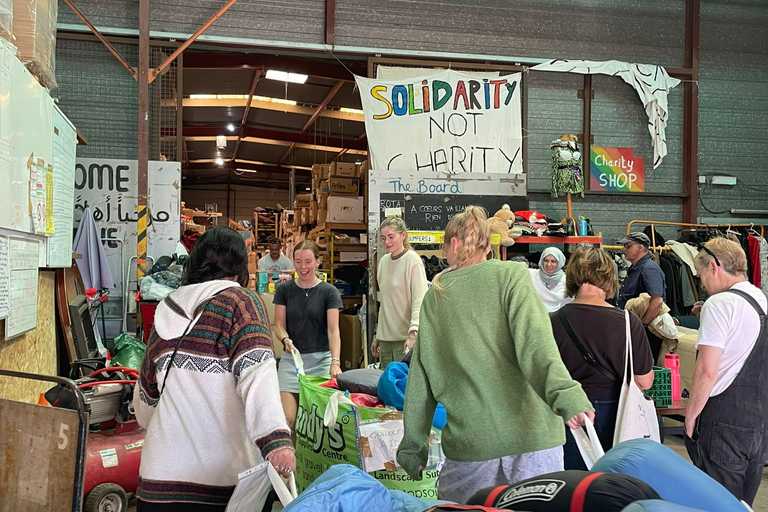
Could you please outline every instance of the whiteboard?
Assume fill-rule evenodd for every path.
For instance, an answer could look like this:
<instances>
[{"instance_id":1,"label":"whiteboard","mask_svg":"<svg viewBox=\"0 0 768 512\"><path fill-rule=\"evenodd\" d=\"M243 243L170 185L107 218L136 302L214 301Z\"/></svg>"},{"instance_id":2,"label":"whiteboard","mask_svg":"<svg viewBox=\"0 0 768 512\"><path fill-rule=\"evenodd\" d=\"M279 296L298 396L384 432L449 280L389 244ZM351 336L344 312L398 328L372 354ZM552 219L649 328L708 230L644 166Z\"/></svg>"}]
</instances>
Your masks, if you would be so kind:
<instances>
[{"instance_id":1,"label":"whiteboard","mask_svg":"<svg viewBox=\"0 0 768 512\"><path fill-rule=\"evenodd\" d=\"M54 112L53 125L53 159L54 173L53 206L54 232L47 240L47 267L67 268L72 265L72 253L74 217L74 188L76 149L76 129L57 107Z\"/></svg>"},{"instance_id":2,"label":"whiteboard","mask_svg":"<svg viewBox=\"0 0 768 512\"><path fill-rule=\"evenodd\" d=\"M46 89L40 85L16 57L15 46L0 38L0 181L3 185L0 189L0 227L28 233L33 233L32 220L29 209L29 171L27 165L30 158L39 159L49 165L53 160L51 129L53 117L54 104Z\"/></svg>"},{"instance_id":3,"label":"whiteboard","mask_svg":"<svg viewBox=\"0 0 768 512\"><path fill-rule=\"evenodd\" d=\"M19 335L36 327L37 323L38 277L39 252L40 248L39 241L31 237L11 237L9 246L10 274L10 287L9 294L11 310L5 321L5 338L8 339Z\"/></svg>"}]
</instances>

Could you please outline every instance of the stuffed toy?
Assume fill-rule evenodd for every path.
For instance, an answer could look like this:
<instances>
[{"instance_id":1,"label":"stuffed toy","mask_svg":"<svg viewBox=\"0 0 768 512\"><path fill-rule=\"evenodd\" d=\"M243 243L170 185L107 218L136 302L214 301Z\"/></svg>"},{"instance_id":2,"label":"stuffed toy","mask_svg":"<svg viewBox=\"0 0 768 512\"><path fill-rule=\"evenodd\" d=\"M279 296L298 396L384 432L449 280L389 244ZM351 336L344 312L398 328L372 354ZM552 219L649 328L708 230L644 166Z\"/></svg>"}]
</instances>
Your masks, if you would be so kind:
<instances>
[{"instance_id":1,"label":"stuffed toy","mask_svg":"<svg viewBox=\"0 0 768 512\"><path fill-rule=\"evenodd\" d=\"M552 193L553 197L559 197L560 195L569 193L584 196L584 183L582 169L582 155L578 147L576 135L566 134L551 143L552 155Z\"/></svg>"},{"instance_id":2,"label":"stuffed toy","mask_svg":"<svg viewBox=\"0 0 768 512\"><path fill-rule=\"evenodd\" d=\"M514 240L511 229L515 219L515 213L511 211L509 205L505 204L489 220L491 234L499 234L501 237L501 244L506 247L514 245Z\"/></svg>"}]
</instances>

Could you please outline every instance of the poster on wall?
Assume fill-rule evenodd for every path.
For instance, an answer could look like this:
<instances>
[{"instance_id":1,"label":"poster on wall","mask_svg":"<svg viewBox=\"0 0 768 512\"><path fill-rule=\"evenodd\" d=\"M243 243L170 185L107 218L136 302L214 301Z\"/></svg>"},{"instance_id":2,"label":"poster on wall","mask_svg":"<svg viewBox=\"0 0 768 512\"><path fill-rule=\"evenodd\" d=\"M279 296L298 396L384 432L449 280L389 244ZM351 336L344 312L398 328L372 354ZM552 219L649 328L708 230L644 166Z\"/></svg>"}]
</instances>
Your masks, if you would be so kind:
<instances>
[{"instance_id":1,"label":"poster on wall","mask_svg":"<svg viewBox=\"0 0 768 512\"><path fill-rule=\"evenodd\" d=\"M371 79L357 76L356 81L360 91L372 168L384 171L416 171L421 173L480 174L493 173L516 174L523 172L522 153L521 73L500 76L490 73L485 77L449 70L439 70L427 76L396 80Z\"/></svg>"},{"instance_id":2,"label":"poster on wall","mask_svg":"<svg viewBox=\"0 0 768 512\"><path fill-rule=\"evenodd\" d=\"M590 163L590 188L594 191L623 192L643 192L645 188L644 158L633 154L633 148L591 146Z\"/></svg>"},{"instance_id":3,"label":"poster on wall","mask_svg":"<svg viewBox=\"0 0 768 512\"><path fill-rule=\"evenodd\" d=\"M110 304L107 308L107 313L120 316L121 292L130 258L136 254L136 235L138 184L138 165L136 160L99 159L77 158L75 168L75 180L74 225L78 226L84 209L89 206L104 246L115 283L115 288L110 291ZM181 175L179 162L150 161L148 169L149 211L151 221L148 230L148 255L156 259L173 253L180 234L180 209Z\"/></svg>"}]
</instances>

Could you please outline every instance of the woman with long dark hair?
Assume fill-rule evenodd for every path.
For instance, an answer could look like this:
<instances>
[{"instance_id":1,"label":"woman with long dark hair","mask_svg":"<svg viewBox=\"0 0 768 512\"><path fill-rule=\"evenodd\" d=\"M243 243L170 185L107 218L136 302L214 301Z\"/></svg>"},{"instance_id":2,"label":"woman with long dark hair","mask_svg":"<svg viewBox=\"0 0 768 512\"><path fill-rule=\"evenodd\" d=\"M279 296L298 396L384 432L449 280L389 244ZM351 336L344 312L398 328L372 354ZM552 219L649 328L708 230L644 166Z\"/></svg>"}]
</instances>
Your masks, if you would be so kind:
<instances>
[{"instance_id":1,"label":"woman with long dark hair","mask_svg":"<svg viewBox=\"0 0 768 512\"><path fill-rule=\"evenodd\" d=\"M229 228L215 228L206 232L198 241L192 253L182 286L159 304L133 401L138 422L146 429L137 495L138 511L189 512L224 511L237 482L239 473L257 464L262 457L268 459L280 473L287 474L296 467L290 433L281 407L275 361L272 350L270 322L264 305L258 295L245 287L248 281L247 251L240 235Z\"/></svg>"}]
</instances>

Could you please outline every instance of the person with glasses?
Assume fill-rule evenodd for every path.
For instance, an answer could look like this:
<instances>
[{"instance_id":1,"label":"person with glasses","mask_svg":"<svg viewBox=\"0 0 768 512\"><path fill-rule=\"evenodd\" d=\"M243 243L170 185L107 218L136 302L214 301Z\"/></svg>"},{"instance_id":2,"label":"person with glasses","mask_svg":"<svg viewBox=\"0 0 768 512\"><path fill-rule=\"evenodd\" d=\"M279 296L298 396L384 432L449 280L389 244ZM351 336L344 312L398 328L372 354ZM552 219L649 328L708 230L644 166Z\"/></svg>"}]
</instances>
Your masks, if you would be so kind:
<instances>
[{"instance_id":1,"label":"person with glasses","mask_svg":"<svg viewBox=\"0 0 768 512\"><path fill-rule=\"evenodd\" d=\"M646 293L651 297L645 314L641 319L645 326L654 360L658 359L662 344L662 340L648 330L647 326L659 315L666 293L666 285L664 273L661 268L653 259L649 250L651 242L648 236L641 232L632 232L619 242L624 246L624 254L631 265L617 297L616 304L619 308L624 309L627 301Z\"/></svg>"},{"instance_id":2,"label":"person with glasses","mask_svg":"<svg viewBox=\"0 0 768 512\"><path fill-rule=\"evenodd\" d=\"M714 238L702 246L694 262L703 286L710 295L701 310L701 322L697 345L698 352L690 398L686 408L685 429L687 451L693 463L723 485L738 498L751 505L761 482L768 443L768 426L766 422L768 411L768 321L766 316L768 301L765 294L747 280L747 260L745 252L738 243L724 238Z\"/></svg>"}]
</instances>

